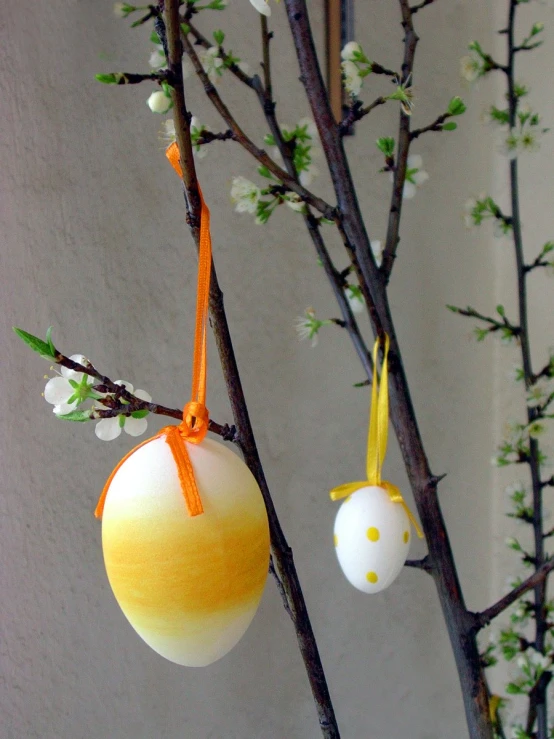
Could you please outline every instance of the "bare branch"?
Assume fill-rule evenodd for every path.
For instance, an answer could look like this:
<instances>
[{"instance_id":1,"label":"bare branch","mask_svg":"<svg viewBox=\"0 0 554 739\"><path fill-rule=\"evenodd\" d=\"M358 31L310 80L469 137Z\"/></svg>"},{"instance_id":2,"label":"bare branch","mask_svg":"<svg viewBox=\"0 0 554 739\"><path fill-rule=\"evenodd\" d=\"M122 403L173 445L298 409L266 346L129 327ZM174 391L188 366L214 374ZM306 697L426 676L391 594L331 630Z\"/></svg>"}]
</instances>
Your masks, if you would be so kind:
<instances>
[{"instance_id":1,"label":"bare branch","mask_svg":"<svg viewBox=\"0 0 554 739\"><path fill-rule=\"evenodd\" d=\"M508 608L524 594L538 585L544 582L549 573L554 569L554 557L542 564L532 575L502 598L496 603L484 611L475 614L476 624L477 628L481 629L489 624L491 621Z\"/></svg>"}]
</instances>

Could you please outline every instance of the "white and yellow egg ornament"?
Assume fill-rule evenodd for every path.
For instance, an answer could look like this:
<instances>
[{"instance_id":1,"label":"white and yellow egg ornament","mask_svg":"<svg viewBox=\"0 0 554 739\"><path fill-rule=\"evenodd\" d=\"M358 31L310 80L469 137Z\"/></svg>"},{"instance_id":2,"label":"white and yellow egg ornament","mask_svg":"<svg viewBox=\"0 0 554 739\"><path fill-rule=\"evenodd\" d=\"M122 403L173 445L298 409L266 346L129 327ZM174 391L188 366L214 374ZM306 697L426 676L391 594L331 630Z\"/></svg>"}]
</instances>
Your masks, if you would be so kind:
<instances>
[{"instance_id":1,"label":"white and yellow egg ornament","mask_svg":"<svg viewBox=\"0 0 554 739\"><path fill-rule=\"evenodd\" d=\"M347 580L357 589L366 593L376 593L388 587L400 573L408 555L411 536L411 524L415 527L418 537L423 535L397 487L386 481L381 481L381 468L386 452L388 428L388 402L387 359L389 342L386 336L380 386L375 372L373 382L367 458L367 480L345 484L331 490L331 498L335 500L344 499L337 513L334 528L334 543L339 564ZM379 341L376 341L374 351L374 367L376 367Z\"/></svg>"},{"instance_id":2,"label":"white and yellow egg ornament","mask_svg":"<svg viewBox=\"0 0 554 739\"><path fill-rule=\"evenodd\" d=\"M96 511L102 518L102 547L108 579L118 604L134 629L151 648L172 662L188 666L208 666L227 654L242 637L252 620L259 604L267 577L269 562L269 526L262 494L250 470L238 456L221 443L205 438L210 422L205 404L207 368L207 324L211 258L209 212L200 193L201 213L196 323L191 400L185 407L181 425L165 427L154 437L137 446L119 463L106 483ZM168 150L168 157L180 174L178 147L175 143Z\"/></svg>"},{"instance_id":3,"label":"white and yellow egg ornament","mask_svg":"<svg viewBox=\"0 0 554 739\"><path fill-rule=\"evenodd\" d=\"M232 649L243 635L254 617L266 582L269 560L269 534L267 516L260 490L251 472L236 454L219 442L209 439L195 445L182 438L177 427L169 427L141 445L123 460L107 483L102 514L102 546L107 575L116 600L133 628L152 649L173 662L189 666L204 666L216 661ZM190 515L185 500L174 445L186 446L203 509L200 515Z\"/></svg>"}]
</instances>

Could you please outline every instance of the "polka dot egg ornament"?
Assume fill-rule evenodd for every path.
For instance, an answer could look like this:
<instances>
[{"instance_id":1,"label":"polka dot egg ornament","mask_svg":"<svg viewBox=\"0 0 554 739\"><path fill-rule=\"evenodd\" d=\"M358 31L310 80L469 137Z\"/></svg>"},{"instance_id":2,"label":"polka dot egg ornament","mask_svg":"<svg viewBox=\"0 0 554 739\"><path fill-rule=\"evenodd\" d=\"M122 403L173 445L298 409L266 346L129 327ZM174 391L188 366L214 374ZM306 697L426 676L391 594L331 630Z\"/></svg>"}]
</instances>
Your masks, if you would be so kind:
<instances>
[{"instance_id":1,"label":"polka dot egg ornament","mask_svg":"<svg viewBox=\"0 0 554 739\"><path fill-rule=\"evenodd\" d=\"M133 628L151 648L167 659L181 665L202 666L211 664L229 652L245 633L256 612L267 577L269 562L269 525L261 491L247 466L223 444L205 438L210 421L205 403L207 371L207 327L211 256L209 212L200 193L201 206L199 264L191 401L184 407L182 424L164 428L154 437L137 446L119 463L106 483L95 514L102 518L102 546L107 575L116 600ZM168 158L180 174L178 146L174 143L168 150Z\"/></svg>"},{"instance_id":2,"label":"polka dot egg ornament","mask_svg":"<svg viewBox=\"0 0 554 739\"><path fill-rule=\"evenodd\" d=\"M345 576L352 585L362 592L371 593L379 592L389 586L401 571L408 554L410 543L410 521L403 507L391 502L390 495L384 488L377 486L369 486L358 489L348 496L341 505L337 514L334 527L334 540L338 561Z\"/></svg>"},{"instance_id":3,"label":"polka dot egg ornament","mask_svg":"<svg viewBox=\"0 0 554 739\"><path fill-rule=\"evenodd\" d=\"M367 480L345 484L331 490L331 499L336 500L344 498L336 517L334 529L334 543L339 564L347 580L360 591L367 593L376 593L388 587L399 574L407 558L411 537L410 532L413 525L419 537L423 536L413 516L404 501L399 489L391 483L381 480L381 468L386 452L388 429L388 398L387 361L389 342L386 335L380 384L375 371L373 381L367 457ZM377 367L379 340L376 340L373 353L374 367Z\"/></svg>"}]
</instances>

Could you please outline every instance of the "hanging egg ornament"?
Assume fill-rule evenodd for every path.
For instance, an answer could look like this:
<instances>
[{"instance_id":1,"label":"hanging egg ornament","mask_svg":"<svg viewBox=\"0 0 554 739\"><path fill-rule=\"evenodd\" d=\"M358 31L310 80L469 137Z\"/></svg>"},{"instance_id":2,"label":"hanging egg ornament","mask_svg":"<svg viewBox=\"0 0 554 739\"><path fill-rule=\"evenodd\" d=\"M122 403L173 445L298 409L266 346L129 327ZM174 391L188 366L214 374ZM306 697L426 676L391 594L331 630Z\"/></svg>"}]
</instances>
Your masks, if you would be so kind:
<instances>
[{"instance_id":1,"label":"hanging egg ornament","mask_svg":"<svg viewBox=\"0 0 554 739\"><path fill-rule=\"evenodd\" d=\"M116 467L105 486L96 511L102 518L102 546L107 575L116 600L133 628L151 648L169 660L185 666L205 666L217 661L231 650L245 633L258 607L267 577L269 562L269 526L262 494L252 474L243 461L221 443L205 438L209 425L209 415L205 404L207 377L207 331L211 257L211 244L209 211L199 190L201 205L195 339L194 345L191 399L185 406L181 425L165 427L154 437L137 446ZM177 172L181 174L178 146L175 142L167 150L168 157Z\"/></svg>"},{"instance_id":2,"label":"hanging egg ornament","mask_svg":"<svg viewBox=\"0 0 554 739\"><path fill-rule=\"evenodd\" d=\"M343 501L336 516L334 528L334 537L335 549L340 566L347 580L357 589L366 593L376 593L388 587L400 572L406 560L410 544L410 521L402 505L392 502L388 493L384 488L377 486L367 486L356 490Z\"/></svg>"},{"instance_id":3,"label":"hanging egg ornament","mask_svg":"<svg viewBox=\"0 0 554 739\"><path fill-rule=\"evenodd\" d=\"M366 593L376 593L388 587L400 573L408 555L412 524L420 538L424 536L405 502L399 489L391 483L381 479L381 470L385 458L388 438L388 361L389 339L385 333L383 357L380 379L375 368L373 376L371 406L367 447L366 480L343 484L333 489L330 494L332 500L343 500L336 516L334 528L334 543L339 564L347 580L357 589ZM376 339L373 351L373 367L377 368L380 339Z\"/></svg>"},{"instance_id":4,"label":"hanging egg ornament","mask_svg":"<svg viewBox=\"0 0 554 739\"><path fill-rule=\"evenodd\" d=\"M186 447L203 507L203 514L191 516L187 510L178 469L172 450L163 433L136 448L120 465L107 485L102 517L102 546L107 575L116 600L133 628L151 648L172 662L188 666L203 666L213 663L230 651L245 633L255 614L266 582L269 560L269 534L267 516L261 492L251 472L238 456L221 443L206 438L198 445L181 440Z\"/></svg>"}]
</instances>

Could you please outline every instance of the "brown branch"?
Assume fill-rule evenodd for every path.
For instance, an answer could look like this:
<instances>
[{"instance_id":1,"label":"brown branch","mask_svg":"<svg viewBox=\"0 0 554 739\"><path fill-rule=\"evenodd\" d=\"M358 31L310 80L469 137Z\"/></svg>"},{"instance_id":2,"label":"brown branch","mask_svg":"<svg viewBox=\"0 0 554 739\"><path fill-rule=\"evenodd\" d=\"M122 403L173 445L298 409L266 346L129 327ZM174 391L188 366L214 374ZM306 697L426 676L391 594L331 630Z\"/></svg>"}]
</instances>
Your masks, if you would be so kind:
<instances>
[{"instance_id":1,"label":"brown branch","mask_svg":"<svg viewBox=\"0 0 554 739\"><path fill-rule=\"evenodd\" d=\"M452 115L446 113L437 117L435 121L427 126L422 128L411 131L410 136L410 140L412 141L418 138L423 134L428 132L439 131L443 131L442 124Z\"/></svg>"},{"instance_id":2,"label":"brown branch","mask_svg":"<svg viewBox=\"0 0 554 739\"><path fill-rule=\"evenodd\" d=\"M250 420L224 308L223 295L219 286L215 270L213 270L210 288L210 307L211 321L238 435L238 442L246 463L252 472L260 487L267 510L274 568L282 585L280 591L294 624L300 649L307 671L323 735L327 739L338 739L339 733L321 661L293 559L293 555L282 530L267 483L259 455ZM170 28L175 29L179 20L179 0L165 0L165 13L167 21L169 56L180 62L181 44L177 32L168 33ZM184 194L187 203L198 203L198 185L194 171L194 162L190 161L188 166L192 167L192 172L183 177L186 192L190 186L197 191ZM196 246L199 242L198 216L200 212L198 206L189 222ZM185 107L183 81L174 91L179 105ZM190 136L188 129L181 132L181 136ZM191 51L190 44L186 38L187 52ZM237 129L230 126L236 134Z\"/></svg>"},{"instance_id":3,"label":"brown branch","mask_svg":"<svg viewBox=\"0 0 554 739\"><path fill-rule=\"evenodd\" d=\"M403 193L407 170L407 161L409 153L411 139L410 132L410 118L401 108L400 115L397 152L387 230L381 266L381 271L388 283L392 271L400 238L399 233L403 199ZM411 11L408 0L399 0L402 17L402 26L404 30L404 55L402 67L402 80L412 79L416 47L419 40L414 28Z\"/></svg>"},{"instance_id":4,"label":"brown branch","mask_svg":"<svg viewBox=\"0 0 554 739\"><path fill-rule=\"evenodd\" d=\"M407 567L419 569L431 574L433 570L432 564L430 562L428 555L423 558L418 560L406 560L405 565Z\"/></svg>"},{"instance_id":5,"label":"brown branch","mask_svg":"<svg viewBox=\"0 0 554 739\"><path fill-rule=\"evenodd\" d=\"M495 618L509 607L524 594L535 587L539 584L544 582L549 573L554 569L554 557L542 564L532 575L502 598L496 603L485 610L479 613L474 614L475 618L476 628L481 629L489 624Z\"/></svg>"},{"instance_id":6,"label":"brown branch","mask_svg":"<svg viewBox=\"0 0 554 739\"><path fill-rule=\"evenodd\" d=\"M493 739L488 704L488 690L482 669L471 617L466 608L437 494L438 478L431 473L416 420L386 293L384 277L375 264L338 128L334 120L314 44L305 0L284 0L300 69L300 74L327 160L338 204L337 226L357 272L374 332L381 337L385 331L390 338L390 394L391 416L429 548L429 557L434 567L433 574L458 669L469 731L473 739Z\"/></svg>"},{"instance_id":7,"label":"brown branch","mask_svg":"<svg viewBox=\"0 0 554 739\"><path fill-rule=\"evenodd\" d=\"M489 324L489 331L494 332L499 330L508 329L515 336L519 336L521 333L521 328L513 324L504 316L502 321L493 318L482 314L469 306L465 310L457 307L448 305L448 309L455 313L462 316L475 318Z\"/></svg>"},{"instance_id":8,"label":"brown branch","mask_svg":"<svg viewBox=\"0 0 554 739\"><path fill-rule=\"evenodd\" d=\"M418 11L434 2L434 0L421 0L423 1L418 4L410 7L410 11L412 15L416 14Z\"/></svg>"},{"instance_id":9,"label":"brown branch","mask_svg":"<svg viewBox=\"0 0 554 739\"><path fill-rule=\"evenodd\" d=\"M347 135L355 122L360 120L370 113L371 111L387 102L387 97L380 96L367 106L363 108L361 101L355 101L350 107L346 115L339 124L339 131L342 136Z\"/></svg>"}]
</instances>

